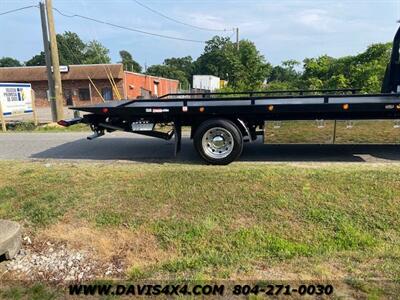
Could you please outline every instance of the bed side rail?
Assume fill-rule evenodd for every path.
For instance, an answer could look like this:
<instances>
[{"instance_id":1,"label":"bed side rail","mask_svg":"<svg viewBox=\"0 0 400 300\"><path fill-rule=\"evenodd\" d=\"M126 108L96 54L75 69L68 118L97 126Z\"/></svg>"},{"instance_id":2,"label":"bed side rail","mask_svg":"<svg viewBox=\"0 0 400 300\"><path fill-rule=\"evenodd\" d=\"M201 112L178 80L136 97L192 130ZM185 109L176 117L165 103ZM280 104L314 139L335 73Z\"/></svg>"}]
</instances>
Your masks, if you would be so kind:
<instances>
[{"instance_id":1,"label":"bed side rail","mask_svg":"<svg viewBox=\"0 0 400 300\"><path fill-rule=\"evenodd\" d=\"M195 98L199 99L229 96L248 97L258 96L279 95L306 95L318 93L323 94L330 94L334 93L343 94L355 94L360 91L360 89L354 88L349 88L347 89L329 89L297 90L282 90L260 91L254 91L232 92L215 92L193 93L170 93L159 97L158 99L179 98Z\"/></svg>"}]
</instances>

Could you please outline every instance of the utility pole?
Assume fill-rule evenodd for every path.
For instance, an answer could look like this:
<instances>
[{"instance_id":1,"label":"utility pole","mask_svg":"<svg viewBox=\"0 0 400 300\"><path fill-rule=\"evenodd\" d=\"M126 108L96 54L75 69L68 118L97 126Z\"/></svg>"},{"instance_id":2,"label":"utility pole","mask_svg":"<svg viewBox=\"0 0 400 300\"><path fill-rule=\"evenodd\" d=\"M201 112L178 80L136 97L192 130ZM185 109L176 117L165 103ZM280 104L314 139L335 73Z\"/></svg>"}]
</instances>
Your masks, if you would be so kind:
<instances>
[{"instance_id":1,"label":"utility pole","mask_svg":"<svg viewBox=\"0 0 400 300\"><path fill-rule=\"evenodd\" d=\"M237 26L236 31L236 47L239 52L239 29Z\"/></svg>"},{"instance_id":2,"label":"utility pole","mask_svg":"<svg viewBox=\"0 0 400 300\"><path fill-rule=\"evenodd\" d=\"M42 27L43 42L44 46L45 58L47 70L48 83L49 93L50 106L51 106L52 121L55 122L57 121L57 116L55 98L54 82L51 67L51 57L49 44L47 26L46 13L44 3L40 2L39 4L40 8L41 23Z\"/></svg>"},{"instance_id":3,"label":"utility pole","mask_svg":"<svg viewBox=\"0 0 400 300\"><path fill-rule=\"evenodd\" d=\"M48 27L50 38L51 57L53 69L54 83L55 98L57 117L57 121L63 119L63 98L61 78L60 72L58 50L55 28L54 23L54 19L52 5L52 0L45 0L47 15Z\"/></svg>"}]
</instances>

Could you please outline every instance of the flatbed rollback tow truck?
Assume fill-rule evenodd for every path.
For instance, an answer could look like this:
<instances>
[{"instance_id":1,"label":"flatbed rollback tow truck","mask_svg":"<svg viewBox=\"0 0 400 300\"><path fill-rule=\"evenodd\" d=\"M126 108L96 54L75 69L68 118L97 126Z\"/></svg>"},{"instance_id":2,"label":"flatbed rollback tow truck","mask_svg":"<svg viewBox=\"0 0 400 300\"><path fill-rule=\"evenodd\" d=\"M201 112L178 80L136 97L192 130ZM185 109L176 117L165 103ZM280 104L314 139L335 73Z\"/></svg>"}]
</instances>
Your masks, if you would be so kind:
<instances>
[{"instance_id":1,"label":"flatbed rollback tow truck","mask_svg":"<svg viewBox=\"0 0 400 300\"><path fill-rule=\"evenodd\" d=\"M228 164L235 160L241 155L243 148L243 143L256 140L258 135L264 135L265 121L300 120L365 120L400 119L400 27L394 38L390 62L387 67L380 94L362 94L356 89L316 90L268 91L258 92L208 93L195 93L169 94L153 99L142 99L117 101L78 107L72 107L71 109L89 113L82 117L66 120L62 120L57 123L63 126L69 126L80 123L89 124L94 134L88 137L89 140L102 136L105 132L124 131L169 140L175 138L175 156L180 150L181 146L182 126L189 126L191 130L190 138L194 140L194 146L199 154L207 163L221 165ZM171 124L173 129L168 132L157 130L155 124Z\"/></svg>"}]
</instances>

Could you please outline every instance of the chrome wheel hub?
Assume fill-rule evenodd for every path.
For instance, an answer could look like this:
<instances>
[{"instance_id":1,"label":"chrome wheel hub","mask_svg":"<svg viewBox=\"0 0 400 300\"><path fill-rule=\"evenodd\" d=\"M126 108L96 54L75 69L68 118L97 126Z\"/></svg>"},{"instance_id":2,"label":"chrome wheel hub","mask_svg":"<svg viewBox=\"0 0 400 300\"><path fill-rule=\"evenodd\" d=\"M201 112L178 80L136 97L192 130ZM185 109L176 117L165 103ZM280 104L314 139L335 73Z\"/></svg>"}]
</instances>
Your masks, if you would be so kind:
<instances>
[{"instance_id":1,"label":"chrome wheel hub","mask_svg":"<svg viewBox=\"0 0 400 300\"><path fill-rule=\"evenodd\" d=\"M220 127L210 128L203 136L202 141L202 147L205 154L211 158L220 159L227 157L233 150L234 144L233 136L229 131L224 128Z\"/></svg>"}]
</instances>

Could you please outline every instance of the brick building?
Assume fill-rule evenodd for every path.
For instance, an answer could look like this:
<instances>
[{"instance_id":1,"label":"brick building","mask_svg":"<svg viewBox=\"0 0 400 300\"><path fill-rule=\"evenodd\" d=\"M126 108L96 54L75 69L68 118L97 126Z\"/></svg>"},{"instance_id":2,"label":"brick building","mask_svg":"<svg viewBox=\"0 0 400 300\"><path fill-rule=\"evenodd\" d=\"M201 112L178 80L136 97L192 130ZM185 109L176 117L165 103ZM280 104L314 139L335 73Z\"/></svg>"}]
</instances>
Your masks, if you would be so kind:
<instances>
[{"instance_id":1,"label":"brick building","mask_svg":"<svg viewBox=\"0 0 400 300\"><path fill-rule=\"evenodd\" d=\"M124 90L125 88L127 98L132 99L139 97L148 98L160 96L170 93L177 93L179 86L179 81L170 79L137 73L125 71L124 74Z\"/></svg>"},{"instance_id":2,"label":"brick building","mask_svg":"<svg viewBox=\"0 0 400 300\"><path fill-rule=\"evenodd\" d=\"M169 93L177 93L180 81L165 78L124 71L122 64L99 64L97 65L78 65L62 66L61 72L62 83L65 105L72 105L81 106L94 103L100 103L103 101L99 94L100 92L106 101L119 99L113 89L107 74L112 77L121 97L125 99L150 98L160 96ZM47 74L46 67L42 66L36 66L34 67L4 67L0 68L0 82L32 83L31 84L36 96L36 105L39 107L49 106ZM93 81L94 85L90 82L89 78Z\"/></svg>"}]
</instances>

